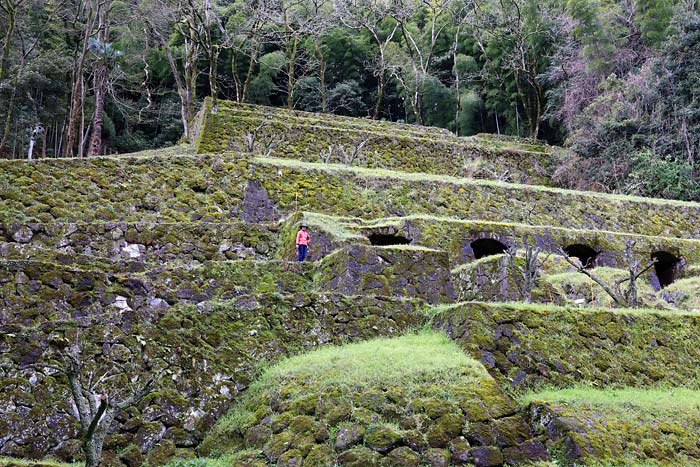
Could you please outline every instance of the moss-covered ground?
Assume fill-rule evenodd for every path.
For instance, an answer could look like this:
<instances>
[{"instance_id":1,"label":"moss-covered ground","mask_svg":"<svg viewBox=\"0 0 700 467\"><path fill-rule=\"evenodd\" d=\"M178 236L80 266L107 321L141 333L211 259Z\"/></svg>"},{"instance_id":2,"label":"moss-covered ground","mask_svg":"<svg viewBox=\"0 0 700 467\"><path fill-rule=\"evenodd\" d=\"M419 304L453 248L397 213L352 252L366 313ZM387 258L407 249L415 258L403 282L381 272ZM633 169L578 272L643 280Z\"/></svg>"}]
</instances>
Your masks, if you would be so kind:
<instances>
[{"instance_id":1,"label":"moss-covered ground","mask_svg":"<svg viewBox=\"0 0 700 467\"><path fill-rule=\"evenodd\" d=\"M3 467L78 467L80 463L71 463L61 462L54 459L29 460L25 459L9 457L0 456L0 466Z\"/></svg>"},{"instance_id":2,"label":"moss-covered ground","mask_svg":"<svg viewBox=\"0 0 700 467\"><path fill-rule=\"evenodd\" d=\"M700 448L697 443L697 434L700 427L700 392L682 387L672 388L626 388L617 390L588 387L578 387L566 389L535 392L523 396L522 403L528 405L534 424L549 436L550 450L559 452L563 462L570 464L574 462L625 466L643 463L647 465L696 465Z\"/></svg>"}]
</instances>

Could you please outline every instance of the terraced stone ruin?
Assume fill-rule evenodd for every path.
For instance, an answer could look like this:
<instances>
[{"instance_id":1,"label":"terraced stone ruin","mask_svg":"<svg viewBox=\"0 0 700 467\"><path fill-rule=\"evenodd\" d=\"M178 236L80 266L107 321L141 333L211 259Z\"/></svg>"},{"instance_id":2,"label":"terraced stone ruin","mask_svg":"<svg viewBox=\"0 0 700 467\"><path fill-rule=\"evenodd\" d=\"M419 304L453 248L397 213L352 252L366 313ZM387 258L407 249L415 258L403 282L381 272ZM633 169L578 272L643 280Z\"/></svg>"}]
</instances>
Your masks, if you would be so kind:
<instances>
[{"instance_id":1,"label":"terraced stone ruin","mask_svg":"<svg viewBox=\"0 0 700 467\"><path fill-rule=\"evenodd\" d=\"M112 467L161 466L204 457L201 465L308 466L694 465L700 463L700 410L681 404L696 397L700 375L700 204L557 189L550 178L556 163L552 148L534 141L488 135L459 139L445 130L221 102L215 114L207 101L198 117L196 144L160 151L99 158L0 162L0 456L80 462L82 457L75 403L62 368L63 357L77 349L96 392L115 394L154 378L154 386L140 403L117 412L105 441L101 465ZM294 239L300 223L307 222L313 241L307 262L296 262ZM627 309L631 271L640 307ZM616 301L599 282L618 292ZM108 369L117 376L98 381Z\"/></svg>"}]
</instances>

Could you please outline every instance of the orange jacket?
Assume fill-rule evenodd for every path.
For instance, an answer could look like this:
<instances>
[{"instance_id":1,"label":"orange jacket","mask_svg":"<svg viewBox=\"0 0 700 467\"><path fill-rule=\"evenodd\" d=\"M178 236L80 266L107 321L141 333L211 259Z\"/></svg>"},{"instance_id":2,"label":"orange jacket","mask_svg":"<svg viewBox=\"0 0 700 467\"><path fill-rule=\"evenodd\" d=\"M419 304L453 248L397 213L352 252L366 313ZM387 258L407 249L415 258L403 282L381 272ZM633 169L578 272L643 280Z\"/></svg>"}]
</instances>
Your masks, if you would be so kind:
<instances>
[{"instance_id":1,"label":"orange jacket","mask_svg":"<svg viewBox=\"0 0 700 467\"><path fill-rule=\"evenodd\" d=\"M311 237L309 233L302 230L299 230L296 237L296 244L297 246L302 245L307 245L311 242Z\"/></svg>"}]
</instances>

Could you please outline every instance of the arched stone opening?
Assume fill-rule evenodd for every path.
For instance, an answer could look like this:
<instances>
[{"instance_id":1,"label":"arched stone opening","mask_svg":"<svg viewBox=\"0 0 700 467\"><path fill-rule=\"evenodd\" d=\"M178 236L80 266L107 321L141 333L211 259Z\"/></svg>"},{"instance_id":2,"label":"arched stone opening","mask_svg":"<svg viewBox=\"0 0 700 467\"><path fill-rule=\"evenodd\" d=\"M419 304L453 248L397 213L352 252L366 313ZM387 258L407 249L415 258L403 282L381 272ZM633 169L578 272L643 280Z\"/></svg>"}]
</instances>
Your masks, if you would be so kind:
<instances>
[{"instance_id":1,"label":"arched stone opening","mask_svg":"<svg viewBox=\"0 0 700 467\"><path fill-rule=\"evenodd\" d=\"M371 244L377 246L405 245L411 243L411 239L405 237L405 236L397 234L379 233L371 233L367 236Z\"/></svg>"},{"instance_id":2,"label":"arched stone opening","mask_svg":"<svg viewBox=\"0 0 700 467\"><path fill-rule=\"evenodd\" d=\"M564 248L564 252L570 257L575 257L579 259L584 268L589 268L593 267L595 259L599 252L588 246L583 244L573 244Z\"/></svg>"},{"instance_id":3,"label":"arched stone opening","mask_svg":"<svg viewBox=\"0 0 700 467\"><path fill-rule=\"evenodd\" d=\"M658 279L660 288L664 288L672 283L677 279L679 260L675 255L664 251L658 251L651 254L651 258L654 263L655 272Z\"/></svg>"},{"instance_id":4,"label":"arched stone opening","mask_svg":"<svg viewBox=\"0 0 700 467\"><path fill-rule=\"evenodd\" d=\"M474 241L470 243L473 252L476 259L486 257L503 253L509 248L499 241L494 239L487 238L483 238Z\"/></svg>"}]
</instances>

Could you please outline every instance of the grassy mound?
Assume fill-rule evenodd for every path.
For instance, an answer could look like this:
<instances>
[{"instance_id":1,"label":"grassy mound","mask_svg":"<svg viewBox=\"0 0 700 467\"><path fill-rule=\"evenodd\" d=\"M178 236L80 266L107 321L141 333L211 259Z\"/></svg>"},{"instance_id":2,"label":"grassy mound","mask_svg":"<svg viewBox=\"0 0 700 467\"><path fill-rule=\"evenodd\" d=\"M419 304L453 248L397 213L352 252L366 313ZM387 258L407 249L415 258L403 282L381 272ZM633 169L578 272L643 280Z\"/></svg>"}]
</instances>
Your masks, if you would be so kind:
<instances>
[{"instance_id":1,"label":"grassy mound","mask_svg":"<svg viewBox=\"0 0 700 467\"><path fill-rule=\"evenodd\" d=\"M669 388L604 390L587 387L579 387L570 389L546 391L528 394L523 398L523 402L529 403L534 423L549 437L550 451L560 452L564 463L602 464L613 466L627 466L640 463L648 465L698 465L700 460L700 449L697 443L697 433L700 428L700 391L681 388Z\"/></svg>"},{"instance_id":2,"label":"grassy mound","mask_svg":"<svg viewBox=\"0 0 700 467\"><path fill-rule=\"evenodd\" d=\"M391 339L378 339L339 347L327 348L284 360L266 371L228 415L222 418L203 441L200 451L211 456L231 455L239 461L244 457L250 465L296 465L323 466L340 464L346 466L397 465L416 466L442 459L445 465L467 461L500 463L518 456L527 448L544 457L544 446L532 440L522 417L515 415L515 407L480 364L466 355L443 334L428 331Z\"/></svg>"}]
</instances>

